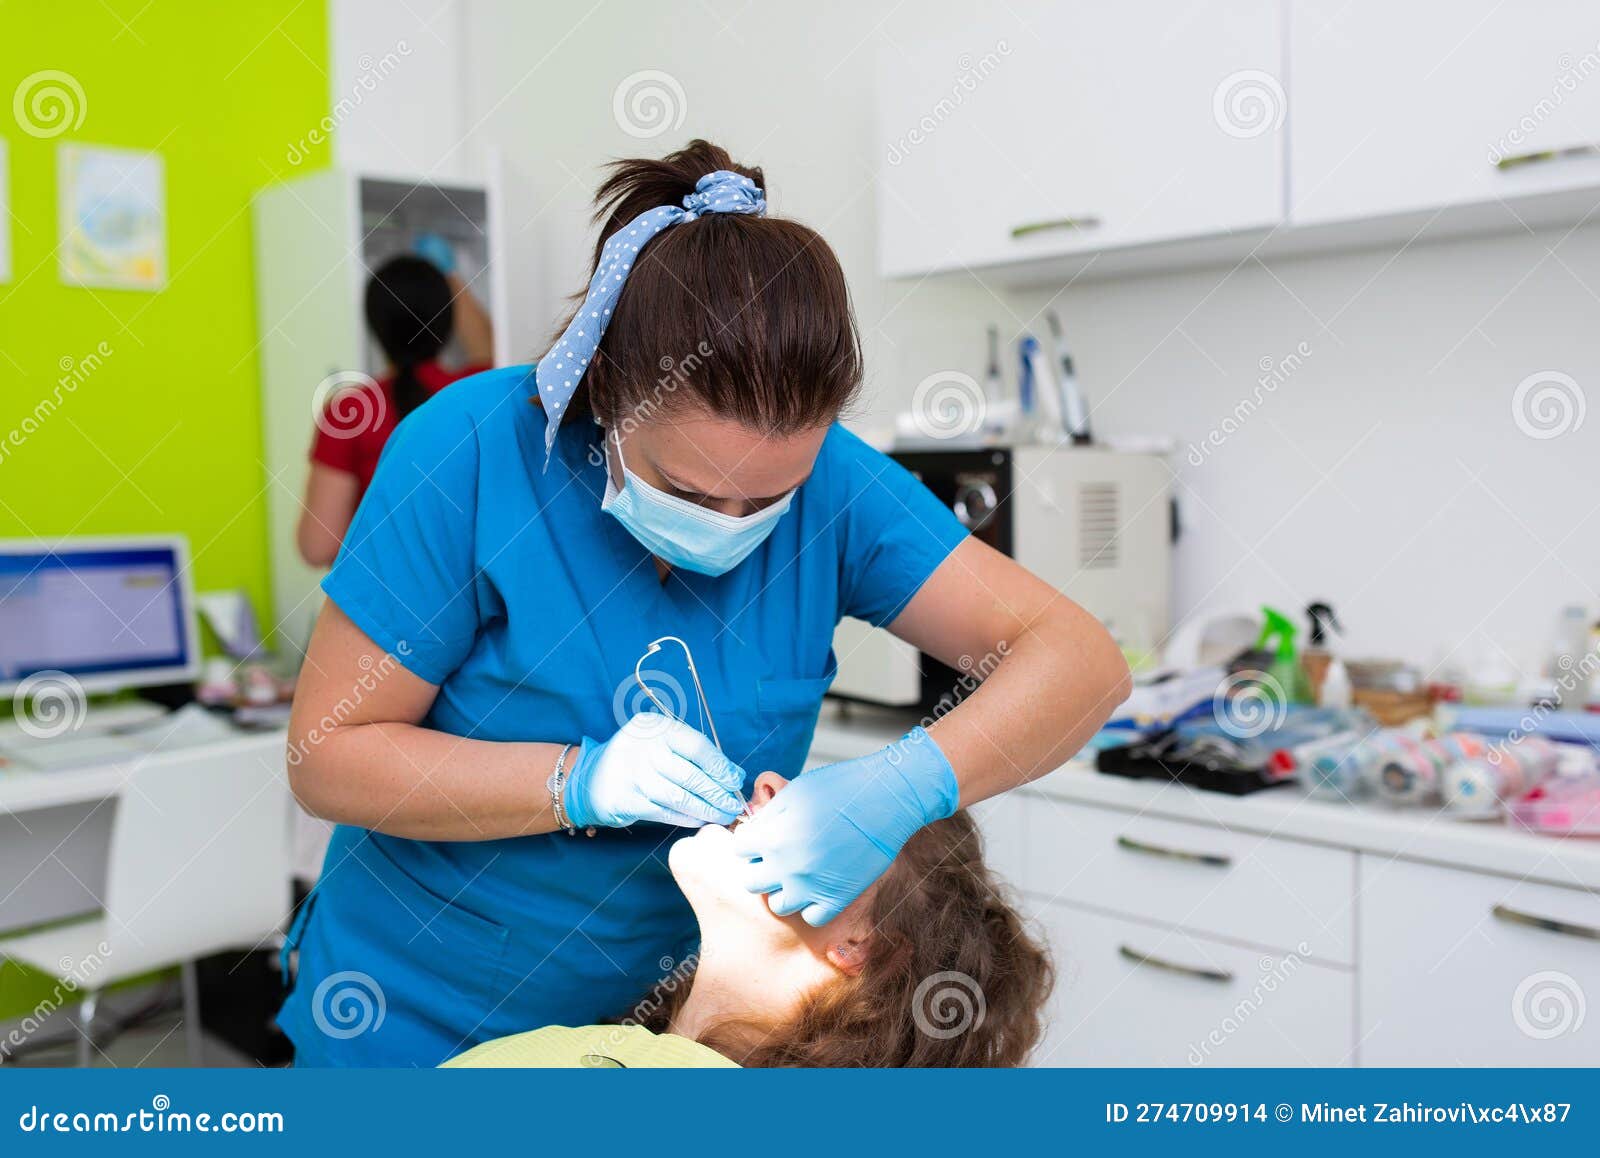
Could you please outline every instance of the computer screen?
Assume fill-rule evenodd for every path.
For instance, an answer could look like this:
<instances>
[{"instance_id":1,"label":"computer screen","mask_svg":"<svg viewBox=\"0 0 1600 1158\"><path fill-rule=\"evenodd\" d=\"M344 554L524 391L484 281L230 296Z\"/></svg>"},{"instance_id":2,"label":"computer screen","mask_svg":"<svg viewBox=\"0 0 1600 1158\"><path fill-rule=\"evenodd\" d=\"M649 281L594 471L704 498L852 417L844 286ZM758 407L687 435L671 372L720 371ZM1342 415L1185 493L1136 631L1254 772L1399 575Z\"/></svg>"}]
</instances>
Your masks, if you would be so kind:
<instances>
[{"instance_id":1,"label":"computer screen","mask_svg":"<svg viewBox=\"0 0 1600 1158\"><path fill-rule=\"evenodd\" d=\"M63 671L91 690L145 686L192 680L197 673L198 660L192 592L185 542L177 538L154 539L34 541L0 540L0 696L12 692L20 681L41 671Z\"/></svg>"}]
</instances>

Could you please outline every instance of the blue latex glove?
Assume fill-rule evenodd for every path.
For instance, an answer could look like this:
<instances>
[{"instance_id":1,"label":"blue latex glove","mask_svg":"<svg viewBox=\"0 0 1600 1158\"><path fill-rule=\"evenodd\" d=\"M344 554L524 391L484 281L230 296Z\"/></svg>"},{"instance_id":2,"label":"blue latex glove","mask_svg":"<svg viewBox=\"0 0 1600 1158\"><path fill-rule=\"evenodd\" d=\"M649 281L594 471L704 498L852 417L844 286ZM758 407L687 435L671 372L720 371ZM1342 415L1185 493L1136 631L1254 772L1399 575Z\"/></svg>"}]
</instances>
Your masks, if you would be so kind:
<instances>
[{"instance_id":1,"label":"blue latex glove","mask_svg":"<svg viewBox=\"0 0 1600 1158\"><path fill-rule=\"evenodd\" d=\"M734 833L734 853L751 860L745 885L753 892L769 893L768 905L778 916L799 912L808 925L821 926L836 917L886 870L906 841L922 826L955 813L959 802L959 787L951 765L929 735L919 726L896 742L872 754L805 772Z\"/></svg>"},{"instance_id":2,"label":"blue latex glove","mask_svg":"<svg viewBox=\"0 0 1600 1158\"><path fill-rule=\"evenodd\" d=\"M586 737L564 790L563 805L573 826L625 827L639 820L688 827L733 823L745 805L740 795L744 771L727 759L703 733L679 721L657 713L647 712L634 715L611 739L601 744Z\"/></svg>"},{"instance_id":3,"label":"blue latex glove","mask_svg":"<svg viewBox=\"0 0 1600 1158\"><path fill-rule=\"evenodd\" d=\"M418 235L413 242L413 253L435 265L440 272L447 275L454 271L456 264L456 256L453 248L447 240L437 233L428 232Z\"/></svg>"}]
</instances>

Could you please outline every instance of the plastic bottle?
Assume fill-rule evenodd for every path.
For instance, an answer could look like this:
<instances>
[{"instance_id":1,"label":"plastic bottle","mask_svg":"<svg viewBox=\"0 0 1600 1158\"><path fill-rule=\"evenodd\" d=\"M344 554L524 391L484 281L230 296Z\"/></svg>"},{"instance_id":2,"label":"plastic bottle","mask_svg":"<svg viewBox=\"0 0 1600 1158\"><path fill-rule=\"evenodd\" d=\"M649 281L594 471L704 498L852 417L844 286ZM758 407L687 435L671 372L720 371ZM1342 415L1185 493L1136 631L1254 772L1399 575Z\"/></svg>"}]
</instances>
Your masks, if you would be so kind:
<instances>
[{"instance_id":1,"label":"plastic bottle","mask_svg":"<svg viewBox=\"0 0 1600 1158\"><path fill-rule=\"evenodd\" d=\"M1330 709L1349 709L1353 702L1353 686L1345 665L1339 658L1333 657L1327 667L1320 690L1319 706Z\"/></svg>"},{"instance_id":2,"label":"plastic bottle","mask_svg":"<svg viewBox=\"0 0 1600 1158\"><path fill-rule=\"evenodd\" d=\"M1267 674L1277 685L1289 703L1309 704L1313 702L1309 681L1297 655L1294 641L1297 631L1295 624L1284 614L1269 606L1262 606L1264 624L1255 649L1261 651L1271 648L1274 657L1267 668Z\"/></svg>"}]
</instances>

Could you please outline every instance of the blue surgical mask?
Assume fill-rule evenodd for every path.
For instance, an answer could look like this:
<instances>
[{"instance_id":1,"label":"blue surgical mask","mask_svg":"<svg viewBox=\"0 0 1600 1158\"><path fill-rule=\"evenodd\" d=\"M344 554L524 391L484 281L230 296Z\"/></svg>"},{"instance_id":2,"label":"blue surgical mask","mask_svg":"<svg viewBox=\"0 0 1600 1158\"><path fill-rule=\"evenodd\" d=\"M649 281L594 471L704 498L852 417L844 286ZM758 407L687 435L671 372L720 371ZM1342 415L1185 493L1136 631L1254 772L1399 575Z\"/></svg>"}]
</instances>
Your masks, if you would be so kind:
<instances>
[{"instance_id":1,"label":"blue surgical mask","mask_svg":"<svg viewBox=\"0 0 1600 1158\"><path fill-rule=\"evenodd\" d=\"M791 507L794 490L761 510L746 516L729 516L666 493L646 483L626 467L617 438L617 455L625 479L619 488L608 467L606 492L600 508L615 517L648 551L671 566L711 576L723 575L751 554L770 535L780 517Z\"/></svg>"}]
</instances>

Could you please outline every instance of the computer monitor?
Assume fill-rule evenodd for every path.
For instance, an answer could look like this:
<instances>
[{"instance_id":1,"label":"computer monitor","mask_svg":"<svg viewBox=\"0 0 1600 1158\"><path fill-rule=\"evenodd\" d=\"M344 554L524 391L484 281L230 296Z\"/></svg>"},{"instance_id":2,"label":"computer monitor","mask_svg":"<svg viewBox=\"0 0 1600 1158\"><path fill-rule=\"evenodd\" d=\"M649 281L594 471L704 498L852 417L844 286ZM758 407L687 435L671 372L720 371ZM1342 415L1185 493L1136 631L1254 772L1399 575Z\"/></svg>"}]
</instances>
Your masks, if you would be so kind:
<instances>
[{"instance_id":1,"label":"computer monitor","mask_svg":"<svg viewBox=\"0 0 1600 1158\"><path fill-rule=\"evenodd\" d=\"M118 538L73 538L56 541L0 539L0 698L14 695L22 681L42 671L61 671L73 677L88 693L195 681L200 663L194 595L186 540L178 535Z\"/></svg>"}]
</instances>

